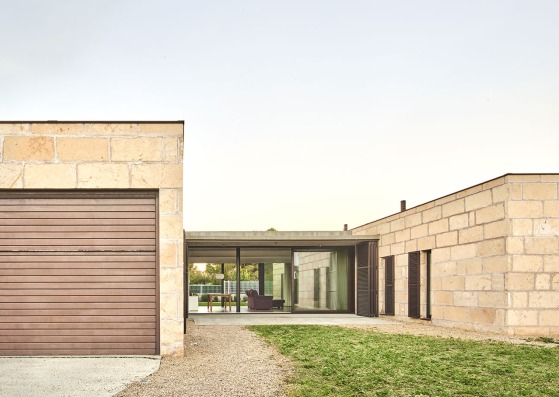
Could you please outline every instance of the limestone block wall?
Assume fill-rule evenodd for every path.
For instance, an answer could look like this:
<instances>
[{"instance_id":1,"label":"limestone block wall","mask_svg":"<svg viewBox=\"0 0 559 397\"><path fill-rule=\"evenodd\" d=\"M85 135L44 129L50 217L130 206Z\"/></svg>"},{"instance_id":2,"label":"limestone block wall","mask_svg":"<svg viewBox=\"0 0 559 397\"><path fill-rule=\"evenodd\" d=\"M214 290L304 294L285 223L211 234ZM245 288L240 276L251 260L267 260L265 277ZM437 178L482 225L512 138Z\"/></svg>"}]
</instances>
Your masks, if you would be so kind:
<instances>
[{"instance_id":1,"label":"limestone block wall","mask_svg":"<svg viewBox=\"0 0 559 397\"><path fill-rule=\"evenodd\" d=\"M432 323L438 325L512 334L553 335L558 333L559 319L559 226L558 175L522 175L510 174L353 229L354 234L380 234L379 249L380 262L379 301L381 312L384 308L384 257L395 256L395 312L397 317L407 320L408 252L431 250L431 297ZM421 290L426 292L425 263L422 263ZM425 312L425 296L423 292L421 312ZM421 261L425 261L427 256L422 254Z\"/></svg>"},{"instance_id":2,"label":"limestone block wall","mask_svg":"<svg viewBox=\"0 0 559 397\"><path fill-rule=\"evenodd\" d=\"M140 122L25 122L21 123L0 123L0 188L9 189L159 189L160 271L160 316L161 354L172 354L181 350L183 343L182 289L183 265L182 167L183 159L183 122L144 123Z\"/></svg>"},{"instance_id":3,"label":"limestone block wall","mask_svg":"<svg viewBox=\"0 0 559 397\"><path fill-rule=\"evenodd\" d=\"M510 197L507 203L507 210L511 223L511 235L507 238L506 249L510 259L510 268L505 281L505 287L509 294L509 308L507 322L510 334L527 335L559 336L559 175L512 175L507 178L510 185Z\"/></svg>"}]
</instances>

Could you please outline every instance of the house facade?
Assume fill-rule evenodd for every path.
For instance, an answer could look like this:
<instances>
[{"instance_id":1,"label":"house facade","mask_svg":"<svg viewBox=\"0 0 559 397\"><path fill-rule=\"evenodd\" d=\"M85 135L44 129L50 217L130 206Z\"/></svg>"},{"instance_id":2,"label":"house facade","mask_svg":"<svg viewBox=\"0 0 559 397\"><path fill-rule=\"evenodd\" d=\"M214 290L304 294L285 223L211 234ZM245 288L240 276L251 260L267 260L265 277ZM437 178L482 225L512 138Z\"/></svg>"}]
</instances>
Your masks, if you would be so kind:
<instances>
[{"instance_id":1,"label":"house facade","mask_svg":"<svg viewBox=\"0 0 559 397\"><path fill-rule=\"evenodd\" d=\"M183 122L81 122L0 122L0 284L0 355L91 354L172 354L183 349L183 242L182 183Z\"/></svg>"},{"instance_id":2,"label":"house facade","mask_svg":"<svg viewBox=\"0 0 559 397\"><path fill-rule=\"evenodd\" d=\"M354 234L378 235L378 301L380 314L392 315L401 320L427 319L435 325L515 335L559 336L559 174L508 174L353 229Z\"/></svg>"}]
</instances>

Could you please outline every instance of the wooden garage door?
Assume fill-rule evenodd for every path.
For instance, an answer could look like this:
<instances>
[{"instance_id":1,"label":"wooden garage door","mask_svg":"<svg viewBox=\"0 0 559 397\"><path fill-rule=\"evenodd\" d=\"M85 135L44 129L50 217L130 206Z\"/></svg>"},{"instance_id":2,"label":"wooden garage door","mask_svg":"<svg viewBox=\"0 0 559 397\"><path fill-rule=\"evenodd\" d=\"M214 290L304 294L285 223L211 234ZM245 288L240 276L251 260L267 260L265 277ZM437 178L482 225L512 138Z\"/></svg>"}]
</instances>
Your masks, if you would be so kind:
<instances>
[{"instance_id":1,"label":"wooden garage door","mask_svg":"<svg viewBox=\"0 0 559 397\"><path fill-rule=\"evenodd\" d=\"M157 198L155 192L47 192L0 192L0 355L151 354L159 354L158 316L157 223Z\"/></svg>"}]
</instances>

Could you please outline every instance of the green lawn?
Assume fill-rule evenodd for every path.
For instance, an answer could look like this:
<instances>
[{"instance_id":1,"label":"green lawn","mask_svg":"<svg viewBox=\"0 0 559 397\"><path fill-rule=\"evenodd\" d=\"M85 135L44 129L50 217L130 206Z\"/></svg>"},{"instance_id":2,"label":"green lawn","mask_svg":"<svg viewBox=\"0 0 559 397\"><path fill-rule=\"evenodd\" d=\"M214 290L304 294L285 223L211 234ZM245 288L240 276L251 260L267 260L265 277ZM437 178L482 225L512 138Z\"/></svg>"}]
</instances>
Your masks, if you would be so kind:
<instances>
[{"instance_id":1,"label":"green lawn","mask_svg":"<svg viewBox=\"0 0 559 397\"><path fill-rule=\"evenodd\" d=\"M485 342L380 333L339 327L313 326L253 326L249 328L277 347L280 352L292 359L296 367L293 395L298 396L490 396L559 396L559 347L552 348L491 342Z\"/></svg>"}]
</instances>

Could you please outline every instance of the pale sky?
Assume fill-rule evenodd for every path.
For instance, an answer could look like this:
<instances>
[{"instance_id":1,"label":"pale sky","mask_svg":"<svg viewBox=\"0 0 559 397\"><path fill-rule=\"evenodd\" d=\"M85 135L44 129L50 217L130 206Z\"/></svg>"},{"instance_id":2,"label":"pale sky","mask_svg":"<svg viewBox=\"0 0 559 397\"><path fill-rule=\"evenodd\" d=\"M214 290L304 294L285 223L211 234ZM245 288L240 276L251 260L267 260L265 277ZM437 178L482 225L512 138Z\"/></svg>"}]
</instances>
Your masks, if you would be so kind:
<instances>
[{"instance_id":1,"label":"pale sky","mask_svg":"<svg viewBox=\"0 0 559 397\"><path fill-rule=\"evenodd\" d=\"M509 172L559 172L559 1L342 1L306 0L118 1L114 0L50 1L0 0L0 120L185 120L185 230L341 230L345 222L351 228L397 212L402 198L411 207Z\"/></svg>"}]
</instances>

